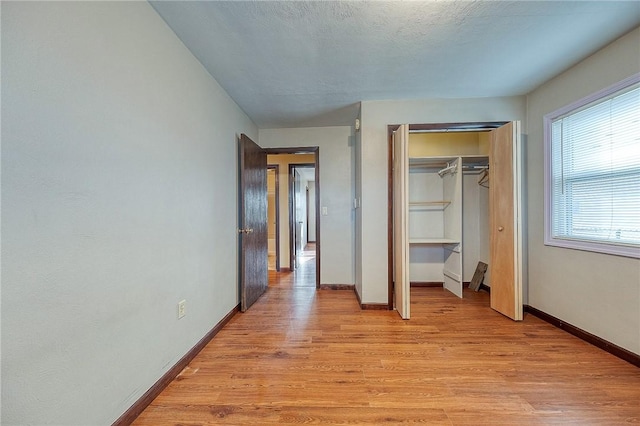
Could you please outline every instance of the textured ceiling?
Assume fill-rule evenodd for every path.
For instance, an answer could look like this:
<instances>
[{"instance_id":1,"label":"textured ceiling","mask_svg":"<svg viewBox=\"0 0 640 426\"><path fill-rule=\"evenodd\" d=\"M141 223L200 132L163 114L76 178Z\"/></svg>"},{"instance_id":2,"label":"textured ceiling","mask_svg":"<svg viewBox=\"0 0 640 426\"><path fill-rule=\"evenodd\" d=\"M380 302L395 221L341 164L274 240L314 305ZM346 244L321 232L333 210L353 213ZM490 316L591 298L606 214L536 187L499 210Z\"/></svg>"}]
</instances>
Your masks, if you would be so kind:
<instances>
[{"instance_id":1,"label":"textured ceiling","mask_svg":"<svg viewBox=\"0 0 640 426\"><path fill-rule=\"evenodd\" d=\"M210 73L260 128L323 126L352 124L361 100L488 97L524 94L640 24L640 1L450 1L389 2L353 1L283 2L153 1L152 5Z\"/></svg>"}]
</instances>

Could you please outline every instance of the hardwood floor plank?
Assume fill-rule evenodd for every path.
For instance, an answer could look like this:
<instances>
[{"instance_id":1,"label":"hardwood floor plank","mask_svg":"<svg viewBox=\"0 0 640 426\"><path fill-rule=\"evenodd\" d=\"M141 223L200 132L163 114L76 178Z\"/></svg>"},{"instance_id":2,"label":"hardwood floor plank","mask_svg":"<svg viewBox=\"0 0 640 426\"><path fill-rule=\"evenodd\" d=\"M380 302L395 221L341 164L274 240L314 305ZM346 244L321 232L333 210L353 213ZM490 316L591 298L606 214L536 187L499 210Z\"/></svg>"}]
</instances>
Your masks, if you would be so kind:
<instances>
[{"instance_id":1,"label":"hardwood floor plank","mask_svg":"<svg viewBox=\"0 0 640 426\"><path fill-rule=\"evenodd\" d=\"M394 311L361 310L352 290L316 291L312 273L273 273L269 290L245 313L236 315L189 365L135 421L134 425L239 425L360 424L371 425L408 423L454 425L543 425L566 424L613 425L640 422L640 369L574 337L531 315L517 324L490 309L488 293L467 291L461 300L441 288L418 287L411 289L412 319L404 322Z\"/></svg>"}]
</instances>

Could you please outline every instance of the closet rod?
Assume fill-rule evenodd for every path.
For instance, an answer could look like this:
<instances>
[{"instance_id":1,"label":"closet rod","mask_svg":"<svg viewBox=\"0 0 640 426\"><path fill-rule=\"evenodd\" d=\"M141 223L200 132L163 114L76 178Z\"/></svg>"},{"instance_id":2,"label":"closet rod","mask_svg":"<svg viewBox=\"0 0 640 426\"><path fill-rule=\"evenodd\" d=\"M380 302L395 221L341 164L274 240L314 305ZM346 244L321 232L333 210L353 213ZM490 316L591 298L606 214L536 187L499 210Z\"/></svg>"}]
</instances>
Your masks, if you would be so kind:
<instances>
[{"instance_id":1,"label":"closet rod","mask_svg":"<svg viewBox=\"0 0 640 426\"><path fill-rule=\"evenodd\" d=\"M466 165L468 166L463 166L463 172L476 172L481 173L479 172L485 171L489 169L489 166L487 165L482 166L474 165Z\"/></svg>"}]
</instances>

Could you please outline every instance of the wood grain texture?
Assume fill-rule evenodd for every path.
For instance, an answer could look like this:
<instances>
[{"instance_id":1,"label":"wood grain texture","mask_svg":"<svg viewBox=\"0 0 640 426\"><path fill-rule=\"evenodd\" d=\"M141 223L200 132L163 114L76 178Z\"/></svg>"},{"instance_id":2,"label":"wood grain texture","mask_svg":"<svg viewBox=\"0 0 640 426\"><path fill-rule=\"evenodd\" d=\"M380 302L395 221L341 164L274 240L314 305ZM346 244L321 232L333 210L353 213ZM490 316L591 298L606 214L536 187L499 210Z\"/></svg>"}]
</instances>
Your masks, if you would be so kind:
<instances>
[{"instance_id":1,"label":"wood grain texture","mask_svg":"<svg viewBox=\"0 0 640 426\"><path fill-rule=\"evenodd\" d=\"M442 281L437 282L437 281L420 282L418 281L411 281L410 283L410 287L437 287L442 288L444 284Z\"/></svg>"},{"instance_id":2,"label":"wood grain texture","mask_svg":"<svg viewBox=\"0 0 640 426\"><path fill-rule=\"evenodd\" d=\"M590 333L584 330L547 313L531 306L525 305L525 311L579 338L636 366L640 368L640 355L636 354Z\"/></svg>"},{"instance_id":3,"label":"wood grain texture","mask_svg":"<svg viewBox=\"0 0 640 426\"><path fill-rule=\"evenodd\" d=\"M266 290L268 286L268 255L267 216L267 159L266 152L243 133L240 138L239 160L240 188L240 207L241 229L248 229L252 231L239 234L240 249L240 282L241 310L246 311Z\"/></svg>"},{"instance_id":4,"label":"wood grain texture","mask_svg":"<svg viewBox=\"0 0 640 426\"><path fill-rule=\"evenodd\" d=\"M321 284L320 287L321 290L349 290L354 291L354 285L352 284Z\"/></svg>"},{"instance_id":5,"label":"wood grain texture","mask_svg":"<svg viewBox=\"0 0 640 426\"><path fill-rule=\"evenodd\" d=\"M486 263L479 261L471 281L469 284L469 288L475 291L479 290L484 278L484 276L487 270L488 266Z\"/></svg>"},{"instance_id":6,"label":"wood grain texture","mask_svg":"<svg viewBox=\"0 0 640 426\"><path fill-rule=\"evenodd\" d=\"M530 425L563 424L616 425L640 421L640 369L633 366L531 315L526 315L522 322L514 322L491 309L488 294L465 289L464 299L460 299L441 288L412 288L412 319L403 322L394 311L368 311L360 309L353 291L316 291L314 282L296 278L297 273L273 274L269 291L247 312L236 316L140 416L134 425L237 425L362 424L371 425L412 423L454 425Z\"/></svg>"},{"instance_id":7,"label":"wood grain texture","mask_svg":"<svg viewBox=\"0 0 640 426\"><path fill-rule=\"evenodd\" d=\"M508 123L500 128L492 131L490 155L490 185L489 189L490 229L489 233L490 239L491 287L491 307L512 319L522 319L522 307L515 304L516 294L516 271L515 264L516 254L514 244L515 231L514 227L515 203L514 192L513 140L513 123Z\"/></svg>"},{"instance_id":8,"label":"wood grain texture","mask_svg":"<svg viewBox=\"0 0 640 426\"><path fill-rule=\"evenodd\" d=\"M401 125L394 134L393 141L393 242L394 260L393 264L394 278L394 307L402 318L406 319L410 318L409 247L408 241L409 235L408 208L409 194L408 190L409 178L409 169L407 149L408 145L408 125Z\"/></svg>"}]
</instances>

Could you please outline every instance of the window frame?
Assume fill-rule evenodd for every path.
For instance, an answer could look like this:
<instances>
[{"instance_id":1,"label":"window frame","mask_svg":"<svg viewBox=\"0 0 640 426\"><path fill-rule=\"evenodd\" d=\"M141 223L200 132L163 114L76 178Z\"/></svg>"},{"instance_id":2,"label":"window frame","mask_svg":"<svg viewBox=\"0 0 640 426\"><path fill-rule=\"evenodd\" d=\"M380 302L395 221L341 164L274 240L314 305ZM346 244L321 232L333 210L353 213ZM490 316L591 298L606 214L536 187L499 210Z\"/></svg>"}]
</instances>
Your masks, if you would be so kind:
<instances>
[{"instance_id":1,"label":"window frame","mask_svg":"<svg viewBox=\"0 0 640 426\"><path fill-rule=\"evenodd\" d=\"M640 83L640 72L625 79L552 112L543 116L544 136L544 245L627 257L640 258L640 244L621 244L609 242L600 242L584 239L559 238L553 236L553 218L552 207L553 203L552 156L552 122L558 118L579 111L589 105L605 99L615 93L631 87Z\"/></svg>"}]
</instances>

